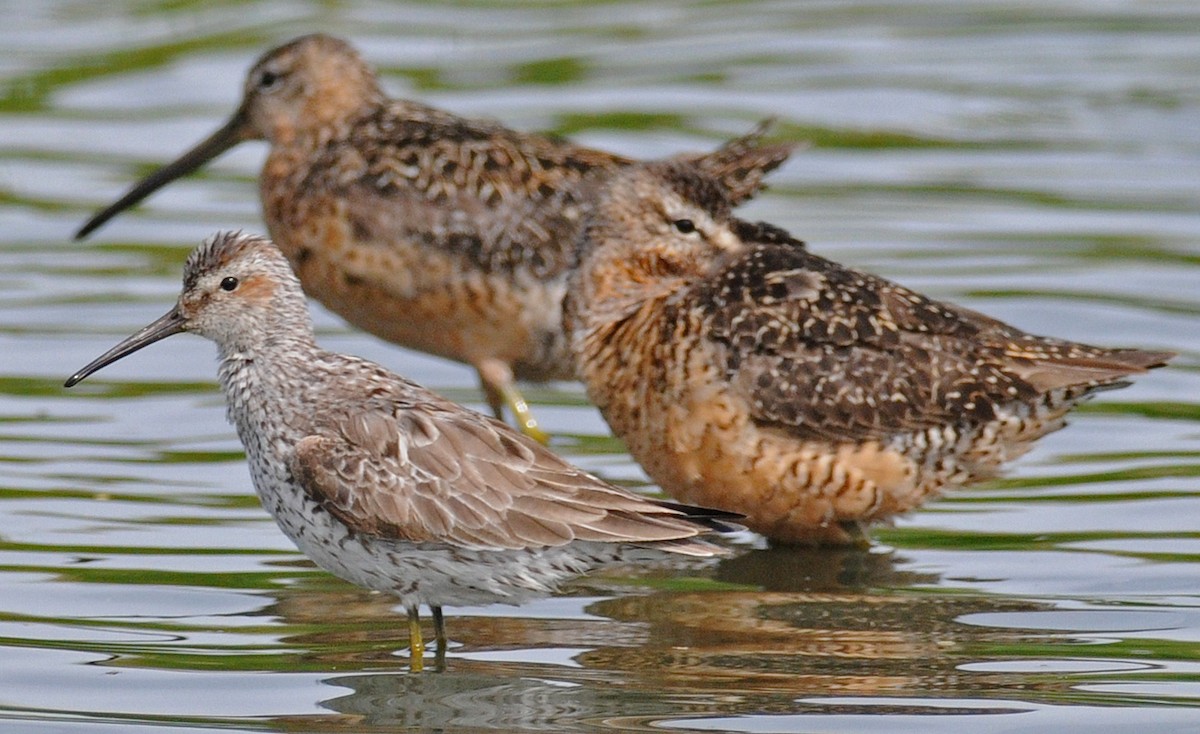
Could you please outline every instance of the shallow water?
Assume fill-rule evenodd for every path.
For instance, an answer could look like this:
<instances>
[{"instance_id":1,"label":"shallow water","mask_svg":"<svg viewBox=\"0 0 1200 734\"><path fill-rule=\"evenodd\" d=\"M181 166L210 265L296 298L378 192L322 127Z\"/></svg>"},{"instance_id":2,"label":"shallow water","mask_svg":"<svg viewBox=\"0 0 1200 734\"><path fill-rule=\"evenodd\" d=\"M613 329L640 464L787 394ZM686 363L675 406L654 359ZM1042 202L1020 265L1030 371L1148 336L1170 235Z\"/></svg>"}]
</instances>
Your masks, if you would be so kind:
<instances>
[{"instance_id":1,"label":"shallow water","mask_svg":"<svg viewBox=\"0 0 1200 734\"><path fill-rule=\"evenodd\" d=\"M1200 722L1200 189L1200 10L1194 2L935 0L902 3L822 2L518 3L84 2L0 3L0 352L0 730L36 732L127 731L604 731L871 732L1195 731ZM821 252L1040 332L1102 343L1181 351L1175 364L1090 404L997 482L953 494L877 532L871 552L767 549L746 533L741 556L710 567L611 571L522 608L448 609L453 647L443 674L408 674L403 617L387 599L361 592L311 567L259 508L215 387L212 347L183 337L138 354L69 393L59 387L66 375L170 306L186 251L217 227L262 230L253 182L264 149L248 144L77 244L69 236L92 210L211 130L233 109L245 67L266 47L315 28L350 37L381 70L391 93L645 157L710 146L776 114L781 137L811 141L745 212L790 228ZM643 488L647 482L572 383L530 391L562 454L612 480ZM376 360L479 408L469 370L374 341L317 309L323 343Z\"/></svg>"}]
</instances>

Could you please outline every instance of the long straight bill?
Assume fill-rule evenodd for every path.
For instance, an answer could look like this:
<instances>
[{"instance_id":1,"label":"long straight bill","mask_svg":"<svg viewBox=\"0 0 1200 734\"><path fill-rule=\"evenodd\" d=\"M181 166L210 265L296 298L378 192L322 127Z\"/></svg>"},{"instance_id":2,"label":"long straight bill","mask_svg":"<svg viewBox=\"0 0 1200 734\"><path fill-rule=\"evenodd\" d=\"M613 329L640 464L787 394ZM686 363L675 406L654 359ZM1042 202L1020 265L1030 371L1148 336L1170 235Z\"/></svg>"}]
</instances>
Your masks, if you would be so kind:
<instances>
[{"instance_id":1,"label":"long straight bill","mask_svg":"<svg viewBox=\"0 0 1200 734\"><path fill-rule=\"evenodd\" d=\"M82 239L116 215L138 203L155 191L174 180L190 173L237 144L250 138L250 128L243 110L239 109L221 128L175 160L147 176L132 187L127 193L114 203L93 215L75 234L75 239Z\"/></svg>"},{"instance_id":2,"label":"long straight bill","mask_svg":"<svg viewBox=\"0 0 1200 734\"><path fill-rule=\"evenodd\" d=\"M93 373L114 362L155 342L185 330L186 322L177 307L124 340L75 373L64 383L67 388L72 387Z\"/></svg>"}]
</instances>

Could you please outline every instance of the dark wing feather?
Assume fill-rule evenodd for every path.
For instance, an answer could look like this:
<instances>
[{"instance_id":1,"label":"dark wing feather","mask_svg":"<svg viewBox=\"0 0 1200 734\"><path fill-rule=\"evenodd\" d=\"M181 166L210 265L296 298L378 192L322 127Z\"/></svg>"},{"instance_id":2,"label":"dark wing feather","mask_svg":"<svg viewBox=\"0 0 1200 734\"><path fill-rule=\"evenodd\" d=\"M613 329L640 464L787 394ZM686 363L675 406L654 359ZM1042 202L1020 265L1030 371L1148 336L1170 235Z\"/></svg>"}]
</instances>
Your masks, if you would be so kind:
<instances>
[{"instance_id":1,"label":"dark wing feather","mask_svg":"<svg viewBox=\"0 0 1200 734\"><path fill-rule=\"evenodd\" d=\"M628 159L541 136L516 132L489 121L468 120L411 102L394 102L354 125L347 138L332 141L305 171L305 179L295 187L313 201L337 200L354 242L368 244L382 256L398 242L408 241L458 255L490 273L526 267L538 277L553 277L575 262L575 233L583 214L580 207L588 179L632 162ZM367 256L362 271L352 275L375 282Z\"/></svg>"},{"instance_id":2,"label":"dark wing feather","mask_svg":"<svg viewBox=\"0 0 1200 734\"><path fill-rule=\"evenodd\" d=\"M539 277L554 277L575 263L577 230L598 184L610 174L633 163L632 159L545 136L518 132L491 121L466 119L410 101L395 101L355 124L346 139L332 142L306 170L305 179L297 185L302 192L336 192L357 242L376 243L384 249L401 238L424 240L430 246L460 254L489 272L528 268ZM761 144L768 122L709 153L680 155L717 179L735 204L753 196L761 187L763 177L784 162L795 147L790 144ZM354 276L372 280L373 268L365 268Z\"/></svg>"},{"instance_id":3,"label":"dark wing feather","mask_svg":"<svg viewBox=\"0 0 1200 734\"><path fill-rule=\"evenodd\" d=\"M692 296L705 312L707 333L724 356L726 373L733 387L750 405L754 419L804 437L851 441L885 438L938 426L986 422L1000 406L1031 402L1050 390L1078 386L1101 386L1160 363L1170 355L1132 350L1110 350L1029 335L993 319L928 298L879 277L842 267L788 243L759 244L729 263Z\"/></svg>"},{"instance_id":4,"label":"dark wing feather","mask_svg":"<svg viewBox=\"0 0 1200 734\"><path fill-rule=\"evenodd\" d=\"M576 469L550 451L500 423L449 404L395 407L393 403L381 401L371 409L322 417L322 429L298 442L291 463L292 474L309 495L355 532L397 540L442 542L465 547L511 549L557 546L576 540L608 542L654 543L695 538L715 525L712 518L691 519L688 512L629 493ZM686 544L667 549L687 552Z\"/></svg>"}]
</instances>

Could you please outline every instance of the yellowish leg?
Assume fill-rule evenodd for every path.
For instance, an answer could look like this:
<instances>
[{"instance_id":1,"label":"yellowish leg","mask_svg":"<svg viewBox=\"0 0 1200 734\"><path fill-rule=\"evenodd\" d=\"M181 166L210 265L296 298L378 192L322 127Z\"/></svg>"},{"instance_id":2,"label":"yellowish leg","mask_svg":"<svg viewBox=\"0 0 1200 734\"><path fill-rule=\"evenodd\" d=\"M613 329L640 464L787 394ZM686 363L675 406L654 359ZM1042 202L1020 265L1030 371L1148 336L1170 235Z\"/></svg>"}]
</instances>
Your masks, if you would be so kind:
<instances>
[{"instance_id":1,"label":"yellowish leg","mask_svg":"<svg viewBox=\"0 0 1200 734\"><path fill-rule=\"evenodd\" d=\"M518 427L525 434L544 445L550 444L550 436L540 428L526 401L518 390L511 384L505 387L502 391L503 400L513 414Z\"/></svg>"},{"instance_id":2,"label":"yellowish leg","mask_svg":"<svg viewBox=\"0 0 1200 734\"><path fill-rule=\"evenodd\" d=\"M410 643L410 670L414 672L422 672L424 668L424 656L425 648L420 623L419 606L409 606L408 612Z\"/></svg>"},{"instance_id":3,"label":"yellowish leg","mask_svg":"<svg viewBox=\"0 0 1200 734\"><path fill-rule=\"evenodd\" d=\"M543 444L549 444L550 436L541 430L526 401L515 386L511 368L506 364L497 360L485 360L476 365L488 405L496 418L503 419L503 406L507 407L514 417L517 427L528 436Z\"/></svg>"}]
</instances>

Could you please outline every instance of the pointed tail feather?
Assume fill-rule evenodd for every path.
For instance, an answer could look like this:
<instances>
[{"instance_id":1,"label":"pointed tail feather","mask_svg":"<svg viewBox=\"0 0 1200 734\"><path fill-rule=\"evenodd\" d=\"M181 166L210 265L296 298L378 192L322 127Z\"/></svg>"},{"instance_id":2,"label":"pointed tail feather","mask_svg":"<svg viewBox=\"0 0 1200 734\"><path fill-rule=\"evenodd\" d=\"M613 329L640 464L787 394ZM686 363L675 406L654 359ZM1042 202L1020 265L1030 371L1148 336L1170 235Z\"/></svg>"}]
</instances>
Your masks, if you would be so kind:
<instances>
[{"instance_id":1,"label":"pointed tail feather","mask_svg":"<svg viewBox=\"0 0 1200 734\"><path fill-rule=\"evenodd\" d=\"M1092 353L1058 354L1039 359L1035 358L1023 369L1017 369L1021 376L1041 392L1047 392L1076 387L1088 387L1089 392L1103 388L1114 388L1128 384L1126 378L1163 366L1177 354L1171 352L1130 349L1097 350Z\"/></svg>"},{"instance_id":2,"label":"pointed tail feather","mask_svg":"<svg viewBox=\"0 0 1200 734\"><path fill-rule=\"evenodd\" d=\"M681 161L693 164L722 183L726 189L731 202L735 205L742 203L759 192L763 186L764 177L784 163L799 146L794 143L763 144L763 137L775 122L775 118L767 118L745 135L732 139L711 153L680 156Z\"/></svg>"},{"instance_id":3,"label":"pointed tail feather","mask_svg":"<svg viewBox=\"0 0 1200 734\"><path fill-rule=\"evenodd\" d=\"M744 514L662 500L654 500L655 505L678 512L701 526L718 533L729 533L738 532L745 529L737 522L745 518Z\"/></svg>"}]
</instances>

